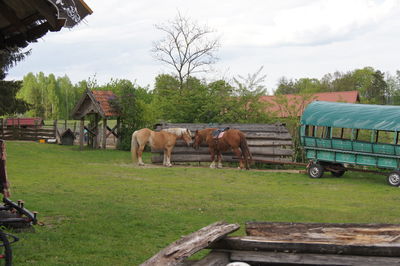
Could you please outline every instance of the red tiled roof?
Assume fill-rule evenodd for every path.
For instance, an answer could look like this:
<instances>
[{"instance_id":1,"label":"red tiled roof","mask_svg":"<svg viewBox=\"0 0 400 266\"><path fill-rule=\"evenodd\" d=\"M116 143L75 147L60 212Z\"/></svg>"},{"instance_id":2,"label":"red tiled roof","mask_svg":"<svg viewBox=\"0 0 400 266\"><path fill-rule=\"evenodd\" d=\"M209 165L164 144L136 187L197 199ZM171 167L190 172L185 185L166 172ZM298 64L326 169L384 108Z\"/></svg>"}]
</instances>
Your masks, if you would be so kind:
<instances>
[{"instance_id":1,"label":"red tiled roof","mask_svg":"<svg viewBox=\"0 0 400 266\"><path fill-rule=\"evenodd\" d=\"M116 98L115 94L111 91L109 91L94 90L92 93L96 100L99 104L103 111L106 117L119 116L119 114L117 110L115 110L110 103L110 100L112 100Z\"/></svg>"},{"instance_id":2,"label":"red tiled roof","mask_svg":"<svg viewBox=\"0 0 400 266\"><path fill-rule=\"evenodd\" d=\"M276 96L261 96L259 101L270 103L266 110L269 112L274 113L275 116L280 117L287 117L293 115L301 116L304 109L309 103L316 100L321 101L337 102L341 102L354 103L359 102L359 91L343 91L341 92L330 92L316 93L309 96L304 97L300 95L296 94L291 94ZM278 103L283 100L288 104L282 105Z\"/></svg>"},{"instance_id":3,"label":"red tiled roof","mask_svg":"<svg viewBox=\"0 0 400 266\"><path fill-rule=\"evenodd\" d=\"M17 127L18 125L21 126L40 126L44 125L44 122L42 118L37 117L35 118L7 118L6 121L6 126L13 126Z\"/></svg>"}]
</instances>

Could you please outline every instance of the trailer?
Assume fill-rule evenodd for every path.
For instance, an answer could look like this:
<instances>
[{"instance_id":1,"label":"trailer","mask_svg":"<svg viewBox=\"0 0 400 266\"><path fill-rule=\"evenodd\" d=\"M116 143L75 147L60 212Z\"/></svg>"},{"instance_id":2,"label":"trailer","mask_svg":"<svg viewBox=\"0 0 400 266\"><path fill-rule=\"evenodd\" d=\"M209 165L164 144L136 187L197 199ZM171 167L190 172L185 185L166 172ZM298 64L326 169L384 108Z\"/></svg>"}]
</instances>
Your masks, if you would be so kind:
<instances>
[{"instance_id":1,"label":"trailer","mask_svg":"<svg viewBox=\"0 0 400 266\"><path fill-rule=\"evenodd\" d=\"M311 178L321 178L326 170L336 177L341 177L347 170L345 165L359 165L372 167L382 169L389 169L390 173L387 176L387 183L392 186L400 186L400 142L399 138L400 126L400 106L392 106L342 103L330 102L316 101L309 104L306 108L301 118L300 133L300 140L305 152L306 157L309 161L307 168L308 173Z\"/></svg>"}]
</instances>

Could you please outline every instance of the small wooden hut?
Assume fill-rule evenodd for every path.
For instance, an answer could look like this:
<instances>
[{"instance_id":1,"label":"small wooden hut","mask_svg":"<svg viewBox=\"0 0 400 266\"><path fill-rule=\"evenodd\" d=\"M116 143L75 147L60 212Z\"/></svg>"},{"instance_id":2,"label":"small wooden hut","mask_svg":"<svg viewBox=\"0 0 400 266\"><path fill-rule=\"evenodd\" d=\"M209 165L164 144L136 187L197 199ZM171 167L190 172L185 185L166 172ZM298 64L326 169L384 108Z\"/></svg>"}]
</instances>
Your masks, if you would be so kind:
<instances>
[{"instance_id":1,"label":"small wooden hut","mask_svg":"<svg viewBox=\"0 0 400 266\"><path fill-rule=\"evenodd\" d=\"M72 130L68 128L68 129L64 131L61 135L60 140L61 138L61 145L73 145L75 139L75 135L73 131Z\"/></svg>"},{"instance_id":2,"label":"small wooden hut","mask_svg":"<svg viewBox=\"0 0 400 266\"><path fill-rule=\"evenodd\" d=\"M92 91L87 89L84 93L72 112L73 119L80 120L80 131L79 138L80 148L82 149L84 145L84 135L87 134L88 138L88 145L94 148L106 148L106 140L109 135L112 134L119 139L120 125L120 114L110 102L116 98L115 94L111 91L104 91L96 90ZM116 119L117 121L116 125L111 129L107 124L107 119ZM92 115L91 125L85 127L85 117L88 117ZM99 123L102 118L102 133L99 129ZM102 137L101 141L99 138L100 134Z\"/></svg>"}]
</instances>

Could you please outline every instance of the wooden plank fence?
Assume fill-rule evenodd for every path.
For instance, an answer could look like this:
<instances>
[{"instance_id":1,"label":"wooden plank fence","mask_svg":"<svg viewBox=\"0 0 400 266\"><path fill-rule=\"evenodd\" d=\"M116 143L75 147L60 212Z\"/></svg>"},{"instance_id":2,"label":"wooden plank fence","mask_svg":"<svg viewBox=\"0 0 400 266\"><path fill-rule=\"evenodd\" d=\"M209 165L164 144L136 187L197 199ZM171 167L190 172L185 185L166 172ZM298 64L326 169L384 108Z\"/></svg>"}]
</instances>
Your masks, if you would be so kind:
<instances>
[{"instance_id":1,"label":"wooden plank fence","mask_svg":"<svg viewBox=\"0 0 400 266\"><path fill-rule=\"evenodd\" d=\"M238 129L245 133L249 148L252 154L254 160L268 160L280 162L288 162L292 161L293 150L292 149L292 138L286 127L281 124L217 124L219 125L203 124L175 123L167 123L156 126L156 131L168 128L173 128L177 127L190 129L194 135L195 131L211 127L220 128L230 127L232 129ZM183 141L178 140L176 145L173 151L171 161L174 162L212 162L208 150L208 148L204 142L199 150L195 150L191 147L187 147ZM163 151L159 150L152 150L152 163L163 163ZM223 162L232 162L237 161L232 152L223 153Z\"/></svg>"},{"instance_id":2,"label":"wooden plank fence","mask_svg":"<svg viewBox=\"0 0 400 266\"><path fill-rule=\"evenodd\" d=\"M7 127L5 124L3 119L0 119L0 139L9 140L22 140L35 141L41 139L55 139L57 135L57 126L56 122L51 126L43 126L25 127L21 127L18 122L15 125Z\"/></svg>"}]
</instances>

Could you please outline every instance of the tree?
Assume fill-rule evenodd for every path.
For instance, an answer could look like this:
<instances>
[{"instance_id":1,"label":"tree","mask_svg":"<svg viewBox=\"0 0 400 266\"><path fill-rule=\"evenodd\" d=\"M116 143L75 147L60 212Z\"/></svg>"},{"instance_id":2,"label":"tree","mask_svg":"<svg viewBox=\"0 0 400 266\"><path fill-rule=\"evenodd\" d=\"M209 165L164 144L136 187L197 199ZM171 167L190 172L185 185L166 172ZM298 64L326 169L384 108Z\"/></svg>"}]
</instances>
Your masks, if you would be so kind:
<instances>
[{"instance_id":1,"label":"tree","mask_svg":"<svg viewBox=\"0 0 400 266\"><path fill-rule=\"evenodd\" d=\"M214 63L217 61L215 53L219 47L219 42L218 38L209 38L213 31L206 26L202 26L178 13L174 20L170 21L166 24L155 25L156 29L162 31L166 36L161 40L154 42L152 51L156 59L172 67L176 73L179 80L179 89L182 90L184 82L188 80L189 77L195 73L204 72Z\"/></svg>"},{"instance_id":2,"label":"tree","mask_svg":"<svg viewBox=\"0 0 400 266\"><path fill-rule=\"evenodd\" d=\"M0 116L7 115L11 115L17 113L23 113L28 110L29 106L25 101L16 98L17 94L21 87L22 82L18 81L4 81L3 79L6 77L8 69L15 65L18 62L24 59L28 54L29 56L30 51L22 53L20 49L14 48L15 49L4 50L0 50L0 108Z\"/></svg>"}]
</instances>

